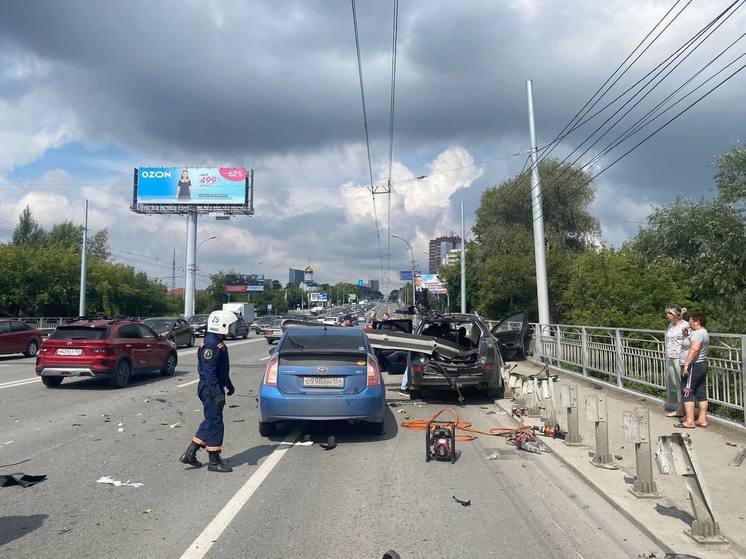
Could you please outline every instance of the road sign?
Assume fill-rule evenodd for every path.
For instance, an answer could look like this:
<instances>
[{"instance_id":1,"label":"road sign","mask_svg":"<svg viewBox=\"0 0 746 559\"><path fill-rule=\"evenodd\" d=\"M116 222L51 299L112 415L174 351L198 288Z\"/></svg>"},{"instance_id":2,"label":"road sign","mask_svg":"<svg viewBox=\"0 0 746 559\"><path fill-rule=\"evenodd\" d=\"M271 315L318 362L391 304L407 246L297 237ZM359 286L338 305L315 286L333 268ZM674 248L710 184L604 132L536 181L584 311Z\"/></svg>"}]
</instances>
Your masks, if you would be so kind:
<instances>
[{"instance_id":1,"label":"road sign","mask_svg":"<svg viewBox=\"0 0 746 559\"><path fill-rule=\"evenodd\" d=\"M356 284L361 287L365 286L365 280L361 279L360 279L358 280L357 280Z\"/></svg>"},{"instance_id":2,"label":"road sign","mask_svg":"<svg viewBox=\"0 0 746 559\"><path fill-rule=\"evenodd\" d=\"M404 271L400 271L400 280L403 281L411 281L412 279L412 270L402 270ZM421 275L421 271L415 271L416 276L417 275Z\"/></svg>"}]
</instances>

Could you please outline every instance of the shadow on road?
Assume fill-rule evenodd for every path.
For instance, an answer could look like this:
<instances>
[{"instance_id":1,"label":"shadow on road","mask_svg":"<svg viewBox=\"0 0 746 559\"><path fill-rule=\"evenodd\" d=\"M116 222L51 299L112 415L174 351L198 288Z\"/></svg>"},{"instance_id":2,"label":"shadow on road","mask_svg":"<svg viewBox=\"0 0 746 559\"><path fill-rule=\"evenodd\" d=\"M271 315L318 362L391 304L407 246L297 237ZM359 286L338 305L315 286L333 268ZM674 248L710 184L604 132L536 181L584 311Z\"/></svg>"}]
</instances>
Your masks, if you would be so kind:
<instances>
[{"instance_id":1,"label":"shadow on road","mask_svg":"<svg viewBox=\"0 0 746 559\"><path fill-rule=\"evenodd\" d=\"M660 504L657 504L655 509L659 514L673 518L681 520L687 524L687 525L691 525L695 519L690 513L681 510L674 506L664 506Z\"/></svg>"},{"instance_id":2,"label":"shadow on road","mask_svg":"<svg viewBox=\"0 0 746 559\"><path fill-rule=\"evenodd\" d=\"M0 355L0 363L11 362L16 362L19 364L25 364L23 363L34 364L35 362L35 358L29 356L28 358L21 354L12 354L8 355Z\"/></svg>"},{"instance_id":3,"label":"shadow on road","mask_svg":"<svg viewBox=\"0 0 746 559\"><path fill-rule=\"evenodd\" d=\"M19 516L0 516L0 526L2 526L2 530L0 530L0 546L22 537L42 526L48 515L44 514L35 514L37 515Z\"/></svg>"},{"instance_id":4,"label":"shadow on road","mask_svg":"<svg viewBox=\"0 0 746 559\"><path fill-rule=\"evenodd\" d=\"M301 442L307 434L314 443L326 443L329 436L335 436L337 443L364 443L394 439L397 435L399 427L398 422L391 409L387 407L384 412L384 435L374 435L369 430L369 425L363 422L353 423L346 421L305 421L300 438ZM278 433L269 439L279 442L300 422L289 421L277 423Z\"/></svg>"},{"instance_id":5,"label":"shadow on road","mask_svg":"<svg viewBox=\"0 0 746 559\"><path fill-rule=\"evenodd\" d=\"M245 464L252 465L256 465L258 461L272 453L277 447L276 445L268 444L261 444L243 451L226 458L226 461L233 467L241 466Z\"/></svg>"}]
</instances>

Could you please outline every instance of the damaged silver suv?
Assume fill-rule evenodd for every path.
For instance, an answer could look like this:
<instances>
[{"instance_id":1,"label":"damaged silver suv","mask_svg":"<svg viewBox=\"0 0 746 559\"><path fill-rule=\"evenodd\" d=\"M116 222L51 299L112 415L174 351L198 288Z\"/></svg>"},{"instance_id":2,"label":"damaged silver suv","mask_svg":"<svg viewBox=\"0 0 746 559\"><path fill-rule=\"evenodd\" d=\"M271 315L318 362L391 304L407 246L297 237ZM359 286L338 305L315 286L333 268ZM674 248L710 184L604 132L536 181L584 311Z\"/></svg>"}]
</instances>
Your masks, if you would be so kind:
<instances>
[{"instance_id":1,"label":"damaged silver suv","mask_svg":"<svg viewBox=\"0 0 746 559\"><path fill-rule=\"evenodd\" d=\"M501 398L505 389L501 373L503 362L499 348L487 325L480 316L472 314L444 314L423 317L415 332L417 335L435 338L441 348L430 355L412 352L409 356L408 390L411 399L421 398L422 389L445 389L457 391L462 400L461 387L471 387L483 390L488 397Z\"/></svg>"}]
</instances>

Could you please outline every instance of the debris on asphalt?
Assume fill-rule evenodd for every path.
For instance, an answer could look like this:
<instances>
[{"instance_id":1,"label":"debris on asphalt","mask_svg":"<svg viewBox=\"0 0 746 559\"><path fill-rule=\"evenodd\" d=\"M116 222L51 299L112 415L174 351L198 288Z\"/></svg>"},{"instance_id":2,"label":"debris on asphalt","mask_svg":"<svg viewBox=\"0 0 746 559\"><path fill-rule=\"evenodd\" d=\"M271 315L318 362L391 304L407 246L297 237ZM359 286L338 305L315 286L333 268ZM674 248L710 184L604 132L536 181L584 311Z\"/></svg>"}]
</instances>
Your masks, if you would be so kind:
<instances>
[{"instance_id":1,"label":"debris on asphalt","mask_svg":"<svg viewBox=\"0 0 746 559\"><path fill-rule=\"evenodd\" d=\"M471 500L466 500L466 501L459 499L455 496L452 496L453 500L465 507L470 506L471 506Z\"/></svg>"},{"instance_id":2,"label":"debris on asphalt","mask_svg":"<svg viewBox=\"0 0 746 559\"><path fill-rule=\"evenodd\" d=\"M493 415L497 413L496 411L490 411L486 412L486 415Z\"/></svg>"},{"instance_id":3,"label":"debris on asphalt","mask_svg":"<svg viewBox=\"0 0 746 559\"><path fill-rule=\"evenodd\" d=\"M145 399L144 402L144 403L148 403L149 401L149 399Z\"/></svg>"},{"instance_id":4,"label":"debris on asphalt","mask_svg":"<svg viewBox=\"0 0 746 559\"><path fill-rule=\"evenodd\" d=\"M396 551L392 550L387 550L382 557L382 559L401 559L401 557Z\"/></svg>"},{"instance_id":5,"label":"debris on asphalt","mask_svg":"<svg viewBox=\"0 0 746 559\"><path fill-rule=\"evenodd\" d=\"M389 402L388 405L393 408L394 407L398 407L398 404L395 402Z\"/></svg>"},{"instance_id":6,"label":"debris on asphalt","mask_svg":"<svg viewBox=\"0 0 746 559\"><path fill-rule=\"evenodd\" d=\"M156 400L163 403L167 403L167 401L166 399L161 397L157 397Z\"/></svg>"},{"instance_id":7,"label":"debris on asphalt","mask_svg":"<svg viewBox=\"0 0 746 559\"><path fill-rule=\"evenodd\" d=\"M117 426L118 428L118 432L124 432L125 428L124 429L124 424L120 422Z\"/></svg>"},{"instance_id":8,"label":"debris on asphalt","mask_svg":"<svg viewBox=\"0 0 746 559\"><path fill-rule=\"evenodd\" d=\"M180 421L175 423L171 424L168 426L172 429L178 428L181 427Z\"/></svg>"},{"instance_id":9,"label":"debris on asphalt","mask_svg":"<svg viewBox=\"0 0 746 559\"><path fill-rule=\"evenodd\" d=\"M727 442L725 444L732 447L737 447L737 444L735 443L725 441Z\"/></svg>"},{"instance_id":10,"label":"debris on asphalt","mask_svg":"<svg viewBox=\"0 0 746 559\"><path fill-rule=\"evenodd\" d=\"M614 458L617 460L623 460L623 457L624 456L616 454L618 455L614 455Z\"/></svg>"},{"instance_id":11,"label":"debris on asphalt","mask_svg":"<svg viewBox=\"0 0 746 559\"><path fill-rule=\"evenodd\" d=\"M325 450L330 450L334 449L337 445L335 436L331 435L332 436L329 436L326 443L321 443L320 446Z\"/></svg>"},{"instance_id":12,"label":"debris on asphalt","mask_svg":"<svg viewBox=\"0 0 746 559\"><path fill-rule=\"evenodd\" d=\"M240 406L236 404L232 404L227 407L232 408L236 408L240 407Z\"/></svg>"},{"instance_id":13,"label":"debris on asphalt","mask_svg":"<svg viewBox=\"0 0 746 559\"><path fill-rule=\"evenodd\" d=\"M496 460L501 458L500 452L496 451L486 457L489 460Z\"/></svg>"},{"instance_id":14,"label":"debris on asphalt","mask_svg":"<svg viewBox=\"0 0 746 559\"><path fill-rule=\"evenodd\" d=\"M0 487L5 487L17 485L25 488L30 487L43 481L48 477L45 475L30 475L22 473L13 473L15 474L0 475Z\"/></svg>"},{"instance_id":15,"label":"debris on asphalt","mask_svg":"<svg viewBox=\"0 0 746 559\"><path fill-rule=\"evenodd\" d=\"M235 419L237 420L233 420L233 422L240 423L246 421L243 419Z\"/></svg>"},{"instance_id":16,"label":"debris on asphalt","mask_svg":"<svg viewBox=\"0 0 746 559\"><path fill-rule=\"evenodd\" d=\"M143 510L143 514L151 514L153 509L152 508L148 508Z\"/></svg>"},{"instance_id":17,"label":"debris on asphalt","mask_svg":"<svg viewBox=\"0 0 746 559\"><path fill-rule=\"evenodd\" d=\"M398 412L396 413L406 413L406 410L402 409L400 409L396 411Z\"/></svg>"},{"instance_id":18,"label":"debris on asphalt","mask_svg":"<svg viewBox=\"0 0 746 559\"><path fill-rule=\"evenodd\" d=\"M83 426L79 423L74 423L72 424L71 425L71 426L75 427L79 427Z\"/></svg>"},{"instance_id":19,"label":"debris on asphalt","mask_svg":"<svg viewBox=\"0 0 746 559\"><path fill-rule=\"evenodd\" d=\"M310 441L306 441L300 442L302 441L296 441L294 444L294 446L311 446L315 443L314 442L309 440Z\"/></svg>"},{"instance_id":20,"label":"debris on asphalt","mask_svg":"<svg viewBox=\"0 0 746 559\"><path fill-rule=\"evenodd\" d=\"M743 447L735 456L730 462L729 465L731 466L735 466L737 467L741 465L746 457L746 447Z\"/></svg>"},{"instance_id":21,"label":"debris on asphalt","mask_svg":"<svg viewBox=\"0 0 746 559\"><path fill-rule=\"evenodd\" d=\"M480 409L486 409L484 410L490 409L486 406L480 406Z\"/></svg>"},{"instance_id":22,"label":"debris on asphalt","mask_svg":"<svg viewBox=\"0 0 746 559\"><path fill-rule=\"evenodd\" d=\"M143 483L135 482L133 483L128 480L125 482L113 479L109 476L103 476L97 480L97 483L112 485L116 487L125 486L133 487L137 488L143 486Z\"/></svg>"},{"instance_id":23,"label":"debris on asphalt","mask_svg":"<svg viewBox=\"0 0 746 559\"><path fill-rule=\"evenodd\" d=\"M60 535L62 535L71 531L72 531L72 528L65 528L58 530L57 534Z\"/></svg>"}]
</instances>

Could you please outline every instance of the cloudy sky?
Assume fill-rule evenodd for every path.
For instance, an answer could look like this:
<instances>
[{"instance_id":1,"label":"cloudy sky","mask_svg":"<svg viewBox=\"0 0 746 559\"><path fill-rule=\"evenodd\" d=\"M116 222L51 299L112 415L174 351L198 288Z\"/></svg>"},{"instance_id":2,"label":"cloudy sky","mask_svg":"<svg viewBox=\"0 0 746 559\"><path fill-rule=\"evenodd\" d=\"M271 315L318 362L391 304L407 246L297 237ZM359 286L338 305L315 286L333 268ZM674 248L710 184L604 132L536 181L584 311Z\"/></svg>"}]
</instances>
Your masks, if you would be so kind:
<instances>
[{"instance_id":1,"label":"cloudy sky","mask_svg":"<svg viewBox=\"0 0 746 559\"><path fill-rule=\"evenodd\" d=\"M322 282L381 277L381 269L370 193L350 2L346 0L198 0L129 2L6 0L0 7L0 240L7 240L20 210L28 204L42 224L82 219L82 199L90 200L92 229L109 228L114 257L169 282L172 252L183 269L185 218L136 215L129 211L133 167L152 165L222 165L254 167L256 173L255 216L222 221L201 217L198 238L218 237L200 248L199 267L204 275L229 267L287 281L287 267L303 267L309 258ZM549 143L671 6L675 0L526 0L504 1L400 0L391 230L412 242L416 258L425 266L428 239L459 228L459 203L464 201L469 224L483 191L522 170L528 143L525 80L534 79L538 144ZM592 210L602 223L605 243L616 245L633 235L653 205L668 202L680 193L697 198L712 195L713 157L744 137L746 80L744 71L597 179L598 194ZM392 2L357 0L374 178L381 182L387 175ZM600 108L639 80L731 2L708 0L681 1L667 19L687 7L596 108ZM603 146L708 63L746 29L746 9L740 9L687 58L597 147ZM736 64L592 167L598 171L732 71ZM565 157L625 101L624 97L602 115L566 138L553 153ZM745 52L740 41L690 83L682 95ZM402 242L391 240L391 271L409 268L409 255ZM377 202L385 253L387 199L380 195ZM592 150L578 162L587 163L597 152Z\"/></svg>"}]
</instances>

